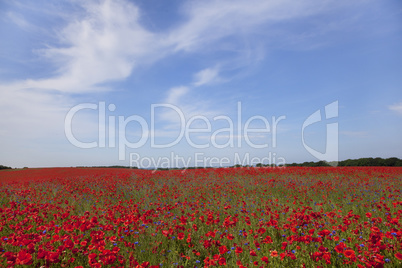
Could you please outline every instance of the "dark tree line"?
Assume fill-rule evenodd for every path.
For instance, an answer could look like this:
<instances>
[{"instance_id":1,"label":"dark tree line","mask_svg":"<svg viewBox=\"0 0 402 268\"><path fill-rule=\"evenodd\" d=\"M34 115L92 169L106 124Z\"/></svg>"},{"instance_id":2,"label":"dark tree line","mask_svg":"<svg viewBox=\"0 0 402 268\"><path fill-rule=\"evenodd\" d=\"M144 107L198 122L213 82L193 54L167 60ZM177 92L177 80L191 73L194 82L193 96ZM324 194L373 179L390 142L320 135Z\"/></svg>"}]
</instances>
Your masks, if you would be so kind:
<instances>
[{"instance_id":1,"label":"dark tree line","mask_svg":"<svg viewBox=\"0 0 402 268\"><path fill-rule=\"evenodd\" d=\"M324 161L314 162L294 163L290 164L286 164L286 166L303 166L307 167L330 166L392 166L401 167L402 165L402 159L396 158L397 157L387 158L385 159L377 157L378 158L369 158L349 159L337 162L328 162Z\"/></svg>"},{"instance_id":2,"label":"dark tree line","mask_svg":"<svg viewBox=\"0 0 402 268\"><path fill-rule=\"evenodd\" d=\"M0 170L8 169L12 169L12 168L7 166L1 165L0 166Z\"/></svg>"},{"instance_id":3,"label":"dark tree line","mask_svg":"<svg viewBox=\"0 0 402 268\"><path fill-rule=\"evenodd\" d=\"M350 159L345 160L338 163L338 166L398 166L402 166L402 159L399 159L395 157L385 159L377 157L378 158L362 158L354 160Z\"/></svg>"},{"instance_id":4,"label":"dark tree line","mask_svg":"<svg viewBox=\"0 0 402 268\"><path fill-rule=\"evenodd\" d=\"M329 162L323 161L313 162L293 163L284 165L287 166L295 166L308 167L341 166L339 167L346 166L387 166L391 167L393 166L398 167L402 167L402 159L397 158L395 157L383 159L383 158L378 157L376 158L369 158L349 159L337 162ZM138 167L121 166L115 165L113 166L92 166L92 168L126 168L137 169ZM274 167L276 165L265 165L260 163L255 166L258 167L266 167L270 166ZM12 169L11 167L0 165L0 170ZM181 168L158 168L158 170L164 170L179 169ZM210 167L189 167L189 169L212 168ZM243 167L243 166L238 164L232 167ZM80 168L89 168L83 166ZM251 166L244 166L247 167Z\"/></svg>"},{"instance_id":5,"label":"dark tree line","mask_svg":"<svg viewBox=\"0 0 402 268\"><path fill-rule=\"evenodd\" d=\"M77 168L118 168L133 169L138 169L138 167L125 166L117 165L113 165L111 166L77 166Z\"/></svg>"}]
</instances>

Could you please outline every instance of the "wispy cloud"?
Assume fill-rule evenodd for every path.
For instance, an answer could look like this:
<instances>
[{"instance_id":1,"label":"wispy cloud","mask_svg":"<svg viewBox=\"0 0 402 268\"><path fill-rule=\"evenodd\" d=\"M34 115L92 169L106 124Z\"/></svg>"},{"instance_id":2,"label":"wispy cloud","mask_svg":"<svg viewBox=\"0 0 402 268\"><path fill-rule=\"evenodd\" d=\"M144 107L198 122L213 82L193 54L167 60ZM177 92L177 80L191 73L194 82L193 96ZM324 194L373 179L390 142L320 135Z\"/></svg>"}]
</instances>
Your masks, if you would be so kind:
<instances>
[{"instance_id":1,"label":"wispy cloud","mask_svg":"<svg viewBox=\"0 0 402 268\"><path fill-rule=\"evenodd\" d=\"M212 108L212 103L209 101L204 99L200 99L195 96L192 88L188 86L181 86L179 87L174 87L168 90L165 99L160 103L166 104L173 105L175 110L169 107L166 112L161 114L161 119L168 124L173 124L175 125L179 123L180 116L187 120L195 116L202 116L209 117L219 114L218 110Z\"/></svg>"},{"instance_id":2,"label":"wispy cloud","mask_svg":"<svg viewBox=\"0 0 402 268\"><path fill-rule=\"evenodd\" d=\"M219 78L219 73L235 66L239 68L250 63L250 56L254 57L251 62L261 58L264 53L256 53L252 51L260 51L258 42L245 41L255 34L274 35L278 33L273 26L279 22L296 19L324 12L339 5L337 1L325 1L325 4L317 4L317 1L307 0L297 2L291 1L239 1L216 1L188 2L182 6L182 13L188 18L183 23L167 32L154 33L144 28L141 24L141 12L135 4L124 0L106 1L75 2L82 8L80 12L72 13L70 18L62 28L55 37L57 46L48 44L46 48L36 51L44 58L52 63L56 72L43 79L26 79L22 87L52 90L68 93L92 92L102 90L111 90L105 86L106 82L123 80L130 76L137 67L147 65L167 56L181 51L192 52L205 51L206 47L216 50L234 51L230 58L219 59L214 62L215 67L204 69L195 75L194 87L216 82ZM9 12L8 16L21 28L34 27L17 13ZM214 42L215 46L205 46Z\"/></svg>"},{"instance_id":3,"label":"wispy cloud","mask_svg":"<svg viewBox=\"0 0 402 268\"><path fill-rule=\"evenodd\" d=\"M74 103L70 98L55 93L51 94L46 92L27 90L10 86L0 86L1 97L0 100L0 115L1 113L0 123L2 126L0 133L1 134L0 145L3 149L16 147L23 148L28 147L29 144L39 139L58 140L62 142L64 139L64 116L69 107ZM88 129L89 125L92 121L88 121L84 129Z\"/></svg>"},{"instance_id":4,"label":"wispy cloud","mask_svg":"<svg viewBox=\"0 0 402 268\"><path fill-rule=\"evenodd\" d=\"M165 103L173 105L180 109L180 113L187 119L196 116L212 116L217 114L219 112L217 110L211 108L212 104L210 100L206 99L199 99L199 94L195 95L194 88L195 88L217 82L221 80L219 76L219 70L218 65L214 67L206 68L199 71L193 75L193 82L186 86L182 86L170 88L167 92L167 94L163 101ZM177 122L171 111L170 113L166 113L162 116L164 120Z\"/></svg>"},{"instance_id":5,"label":"wispy cloud","mask_svg":"<svg viewBox=\"0 0 402 268\"><path fill-rule=\"evenodd\" d=\"M400 115L402 115L402 102L400 102L400 103L388 106L388 107L390 110L395 112L399 114Z\"/></svg>"},{"instance_id":6,"label":"wispy cloud","mask_svg":"<svg viewBox=\"0 0 402 268\"><path fill-rule=\"evenodd\" d=\"M180 101L180 98L187 94L189 90L189 88L185 86L178 86L180 87L175 87L170 89L165 100L166 103L174 105L178 105Z\"/></svg>"},{"instance_id":7,"label":"wispy cloud","mask_svg":"<svg viewBox=\"0 0 402 268\"><path fill-rule=\"evenodd\" d=\"M74 7L68 18L60 12L61 19L65 24L52 27L41 27L33 24L18 13L9 11L6 18L22 29L44 35L43 48L33 50L43 62L50 62L55 71L48 73L41 79L32 79L28 78L10 83L1 83L0 90L1 96L0 101L1 123L4 127L2 133L3 137L13 137L17 143L24 144L27 140L42 136L50 135L55 138L64 139L64 117L68 110L78 102L72 94L112 90L112 88L105 86L106 82L123 80L129 76L136 67L153 62L163 55L164 50L159 47L161 43L154 34L144 29L140 24L140 12L136 6L124 0L106 1L74 2L81 7L78 12ZM89 128L97 130L90 126L94 118L86 116L87 121L79 131L86 132ZM21 6L25 10L36 11L29 6ZM52 33L52 43L46 43ZM58 11L50 3L52 11ZM58 12L51 12L54 17ZM44 28L49 31L44 34Z\"/></svg>"},{"instance_id":8,"label":"wispy cloud","mask_svg":"<svg viewBox=\"0 0 402 268\"><path fill-rule=\"evenodd\" d=\"M176 50L192 51L193 50L204 49L206 44L232 36L246 36L258 33L262 31L266 34L270 32L277 33L272 27L277 23L284 21L297 19L328 11L346 3L342 1L327 1L319 2L311 0L297 1L284 0L262 1L255 0L247 1L236 0L234 1L220 1L212 0L208 1L189 2L183 6L182 11L188 18L188 22L178 28L172 31L169 37L172 43L176 44ZM264 26L263 30L259 26Z\"/></svg>"},{"instance_id":9,"label":"wispy cloud","mask_svg":"<svg viewBox=\"0 0 402 268\"><path fill-rule=\"evenodd\" d=\"M8 19L22 29L27 30L32 30L34 26L30 23L24 19L24 17L17 13L13 12L9 11L11 12L7 12L6 15L7 19Z\"/></svg>"},{"instance_id":10,"label":"wispy cloud","mask_svg":"<svg viewBox=\"0 0 402 268\"><path fill-rule=\"evenodd\" d=\"M194 94L193 89L189 86L181 86L177 87L174 87L168 90L166 96L162 101L156 111L157 115L155 125L155 131L149 134L157 138L170 138L179 136L181 131L186 128L192 118L199 118L191 122L190 128L205 128L205 119L209 122L210 118L217 115L218 111L212 108L212 104L210 101L203 99L198 99Z\"/></svg>"},{"instance_id":11,"label":"wispy cloud","mask_svg":"<svg viewBox=\"0 0 402 268\"><path fill-rule=\"evenodd\" d=\"M213 67L215 68L207 68L200 71L194 75L195 80L193 84L195 85L193 86L200 86L213 83L219 80L219 68L217 67Z\"/></svg>"},{"instance_id":12,"label":"wispy cloud","mask_svg":"<svg viewBox=\"0 0 402 268\"><path fill-rule=\"evenodd\" d=\"M140 23L141 12L135 4L124 0L104 1L74 2L80 7L79 12L73 12L70 17L62 17L66 24L57 32L55 45L50 45L37 51L39 55L53 64L55 72L42 79L27 79L2 87L11 98L22 98L26 96L39 94L29 99L33 102L37 101L37 107L45 106L60 110L61 106L54 101L54 92L63 93L57 97L61 103L69 104L69 94L84 93L112 89L106 86L107 82L124 80L132 74L137 67L152 63L166 56L182 51L195 53L208 47L215 50L233 51L236 56L229 59L219 59L212 63L213 67L205 68L194 74L194 80L190 85L170 89L164 101L181 107L187 116L199 114L213 114L209 100L195 99L192 88L223 81L220 75L226 70L233 68L240 68L265 54L251 51L260 51L258 42L254 44L248 40L250 36L257 34L275 34L274 25L279 22L293 20L327 11L338 5L336 1L327 1L323 5L311 0L298 1L256 1L246 2L238 0L232 1L216 1L188 2L182 6L181 11L188 18L183 23L167 32L154 33L144 28ZM25 29L34 26L17 13L9 12L8 17L16 24ZM32 114L35 114L35 105L31 105ZM19 109L17 100L13 108ZM25 101L21 100L21 106Z\"/></svg>"},{"instance_id":13,"label":"wispy cloud","mask_svg":"<svg viewBox=\"0 0 402 268\"><path fill-rule=\"evenodd\" d=\"M145 62L155 60L155 56L151 53L157 49L156 36L143 28L139 23L140 14L137 7L125 1L104 1L100 4L94 3L86 4L82 7L86 10L85 15L78 20L73 20L59 33L58 38L62 46L45 48L41 51L42 55L51 61L56 65L58 76L49 79L35 80L28 80L27 84L32 87L57 90L70 93L90 91L102 89L102 83L110 81L125 79L131 74L133 68Z\"/></svg>"},{"instance_id":14,"label":"wispy cloud","mask_svg":"<svg viewBox=\"0 0 402 268\"><path fill-rule=\"evenodd\" d=\"M35 60L46 66L51 72L29 77L29 72L24 78L12 83L0 82L0 114L1 134L14 139L14 144L18 144L28 137L48 137L63 134L64 117L67 111L79 101L81 94L113 90L112 82L125 80L142 67L151 65L166 57L178 54L188 54L206 55L203 65L189 76L190 83L179 82L179 87L168 88L156 100L177 106L186 118L198 115L209 117L222 114L213 99L209 99L206 94L200 94L202 87L230 81L229 71L238 70L246 74L245 68L265 57L271 48L272 43L290 43L295 46L302 42L284 24L297 22L299 19L327 13L350 2L330 0L323 1L309 0L294 1L290 0L249 0L221 0L189 1L182 4L179 8L183 16L177 24L165 31L153 32L144 26L141 19L142 11L133 1L123 0L91 0L66 2L55 4L44 1L37 5L16 2L15 6L29 10L28 14L46 14L40 19L32 20L15 11L6 11L0 12L5 18L25 31L35 30L41 42L41 49L37 46L28 48L36 55ZM169 128L177 121L172 113L165 113L160 118ZM47 25L46 15L58 21L58 25ZM388 108L402 115L401 109L402 103ZM96 129L88 123L95 118L91 117L86 124L82 124L83 129ZM306 33L302 36L303 42L315 33ZM329 29L325 27L319 33L323 34ZM29 62L24 57L16 60ZM223 52L218 58L214 53ZM0 144L4 145L6 141L1 139ZM329 30L337 29L331 26Z\"/></svg>"}]
</instances>

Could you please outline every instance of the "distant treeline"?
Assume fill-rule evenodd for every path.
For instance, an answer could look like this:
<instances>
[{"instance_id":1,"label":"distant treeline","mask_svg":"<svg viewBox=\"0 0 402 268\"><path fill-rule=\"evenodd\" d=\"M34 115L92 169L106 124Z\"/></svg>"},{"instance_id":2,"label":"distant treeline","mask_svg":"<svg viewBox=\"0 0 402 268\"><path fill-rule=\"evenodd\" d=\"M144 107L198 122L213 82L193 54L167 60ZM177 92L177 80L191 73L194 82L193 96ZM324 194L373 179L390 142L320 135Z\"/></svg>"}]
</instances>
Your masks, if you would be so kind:
<instances>
[{"instance_id":1,"label":"distant treeline","mask_svg":"<svg viewBox=\"0 0 402 268\"><path fill-rule=\"evenodd\" d=\"M7 166L1 165L0 166L0 170L8 169L12 169L12 168Z\"/></svg>"},{"instance_id":2,"label":"distant treeline","mask_svg":"<svg viewBox=\"0 0 402 268\"><path fill-rule=\"evenodd\" d=\"M114 166L77 166L77 168L119 168L134 169L138 169L138 167L124 166L116 165L112 165Z\"/></svg>"},{"instance_id":3,"label":"distant treeline","mask_svg":"<svg viewBox=\"0 0 402 268\"><path fill-rule=\"evenodd\" d=\"M316 162L309 162L299 163L285 164L285 166L313 167L348 166L389 166L402 167L402 159L394 157L385 159L377 157L378 158L369 158L349 159L341 161L335 162L320 161ZM248 165L244 166L238 164L227 168L238 168L242 167L248 168L252 167ZM255 167L277 167L274 165L267 165L259 163ZM213 168L215 167L189 167L186 169L204 169ZM157 170L171 170L182 169L184 168L157 168Z\"/></svg>"},{"instance_id":4,"label":"distant treeline","mask_svg":"<svg viewBox=\"0 0 402 268\"><path fill-rule=\"evenodd\" d=\"M294 163L290 164L286 164L286 166L303 166L308 167L331 166L396 166L401 167L402 165L402 159L396 158L397 157L387 158L385 159L377 157L378 158L369 158L349 159L345 160L336 162L328 162L324 161L314 162Z\"/></svg>"},{"instance_id":5,"label":"distant treeline","mask_svg":"<svg viewBox=\"0 0 402 268\"><path fill-rule=\"evenodd\" d=\"M319 162L309 162L297 163L285 164L285 166L313 167L338 166L342 167L345 166L387 166L391 167L393 166L398 167L402 167L402 159L394 157L385 159L377 157L378 158L369 158L349 159L341 161L335 162L317 161ZM138 167L124 166L116 165L111 166L77 166L77 168L117 168L134 169L138 169ZM275 165L265 165L260 163L255 166L258 167L275 167ZM157 170L169 170L182 169L184 168L157 168ZM186 169L199 169L212 168L214 167L189 167ZM12 169L11 167L0 165L0 170ZM249 166L243 166L238 164L230 167L251 167Z\"/></svg>"}]
</instances>

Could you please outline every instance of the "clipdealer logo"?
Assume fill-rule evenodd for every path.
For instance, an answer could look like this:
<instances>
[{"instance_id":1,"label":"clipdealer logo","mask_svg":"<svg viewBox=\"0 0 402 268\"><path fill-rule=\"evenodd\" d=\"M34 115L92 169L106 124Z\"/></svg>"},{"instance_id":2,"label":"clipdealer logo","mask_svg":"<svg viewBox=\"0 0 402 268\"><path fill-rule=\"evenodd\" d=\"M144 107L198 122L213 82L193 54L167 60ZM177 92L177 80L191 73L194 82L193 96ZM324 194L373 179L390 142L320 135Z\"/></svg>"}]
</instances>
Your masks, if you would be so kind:
<instances>
[{"instance_id":1,"label":"clipdealer logo","mask_svg":"<svg viewBox=\"0 0 402 268\"><path fill-rule=\"evenodd\" d=\"M184 139L193 149L203 149L212 147L217 149L232 148L242 148L244 139L245 144L254 149L261 149L270 147L275 148L277 145L277 133L278 125L281 121L286 119L286 115L278 117L272 116L271 122L263 116L257 115L247 118L243 126L243 119L241 103L239 102L237 106L237 115L235 120L226 115L219 115L210 119L202 115L196 115L186 120L184 112L177 106L170 104L151 104L151 110L150 125L146 119L138 115L132 115L127 117L111 115L106 116L107 111L112 113L117 107L113 104L109 104L107 110L105 102L99 102L99 104L89 103L85 103L77 105L70 109L65 118L65 134L69 142L75 146L82 149L99 148L113 148L118 147L119 155L119 160L126 160L126 148L137 149L143 147L149 140L151 148L161 149L174 147ZM97 141L85 142L81 141L74 136L73 131L73 118L81 111L87 109L98 111L98 137ZM157 130L156 125L156 117L157 109L168 109L172 112L176 113L179 119L178 130L179 132L175 140L167 143L157 143L155 139ZM141 132L140 139L135 142L130 142L127 138L127 127L129 123L140 125ZM271 145L266 141L261 144L254 143L250 133L264 135L271 134ZM210 136L205 143L196 143L191 134L205 135ZM219 128L212 131L212 126L218 122L227 124L230 127ZM217 142L217 138L225 133L226 142L222 144ZM205 128L193 128L196 121L205 123ZM254 122L258 122L264 126L260 128L254 128L250 126ZM106 129L106 121L109 127Z\"/></svg>"},{"instance_id":2,"label":"clipdealer logo","mask_svg":"<svg viewBox=\"0 0 402 268\"><path fill-rule=\"evenodd\" d=\"M141 156L138 152L129 154L130 167L134 164L138 167L150 168L162 167L166 168L180 165L186 168L192 164L196 166L227 166L231 161L236 164L252 166L261 163L268 165L285 165L285 159L274 152L266 151L277 147L278 124L287 118L284 114L278 117L273 116L269 119L261 115L255 115L244 119L241 102L237 103L237 116L218 115L210 119L203 115L197 115L187 118L182 110L175 105L164 103L152 104L148 120L140 115L134 114L126 117L121 115L117 116L112 113L117 109L113 103L106 106L105 102L97 103L82 103L71 108L66 115L64 125L66 137L70 143L76 147L84 149L99 148L118 148L118 159L122 161L126 160L128 149L137 149L148 146L153 149L175 148L183 140L194 149L194 155L185 157L177 154L173 151L170 156ZM324 118L320 109L308 116L301 126L301 139L304 149L318 160L338 161L338 122L326 123L326 137L325 152L321 152L308 145L305 140L305 130L310 126L326 120L338 117L338 101L334 101L324 107ZM79 115L84 110L92 110L97 112L98 118L98 136L96 140L83 142L73 135L73 118ZM172 141L164 143L156 140L157 125L156 120L158 113L168 111L178 119L176 128L177 134ZM262 149L265 153L264 157L251 157L249 151L242 155L236 151L231 160L228 156L222 157L209 156L199 151L208 148L225 149L232 148L239 149L245 146L249 149ZM127 130L129 124L136 125L137 129L141 129L138 140L134 143L127 138L130 136ZM252 138L260 137L263 142L255 143ZM201 122L204 128L194 127L195 124ZM259 122L259 128L251 127ZM200 141L199 137L208 137ZM226 142L222 143L222 136Z\"/></svg>"}]
</instances>

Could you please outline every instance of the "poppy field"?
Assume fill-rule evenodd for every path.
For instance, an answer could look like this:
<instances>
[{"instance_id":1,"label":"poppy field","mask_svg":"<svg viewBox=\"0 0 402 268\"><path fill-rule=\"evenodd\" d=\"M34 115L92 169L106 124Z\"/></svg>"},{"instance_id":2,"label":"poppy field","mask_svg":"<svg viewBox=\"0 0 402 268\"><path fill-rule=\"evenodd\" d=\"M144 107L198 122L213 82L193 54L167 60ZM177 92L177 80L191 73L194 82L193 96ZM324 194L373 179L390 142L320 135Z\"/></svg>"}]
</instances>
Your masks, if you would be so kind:
<instances>
[{"instance_id":1,"label":"poppy field","mask_svg":"<svg viewBox=\"0 0 402 268\"><path fill-rule=\"evenodd\" d=\"M284 168L232 168L177 170L161 171L101 168L56 168L0 171L0 267L222 267L402 267L402 168L390 167L328 167L316 168L288 167Z\"/></svg>"}]
</instances>

